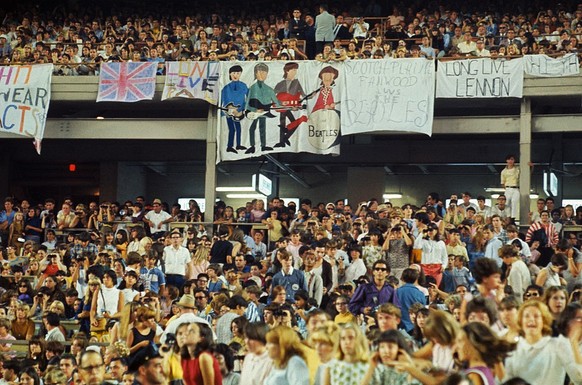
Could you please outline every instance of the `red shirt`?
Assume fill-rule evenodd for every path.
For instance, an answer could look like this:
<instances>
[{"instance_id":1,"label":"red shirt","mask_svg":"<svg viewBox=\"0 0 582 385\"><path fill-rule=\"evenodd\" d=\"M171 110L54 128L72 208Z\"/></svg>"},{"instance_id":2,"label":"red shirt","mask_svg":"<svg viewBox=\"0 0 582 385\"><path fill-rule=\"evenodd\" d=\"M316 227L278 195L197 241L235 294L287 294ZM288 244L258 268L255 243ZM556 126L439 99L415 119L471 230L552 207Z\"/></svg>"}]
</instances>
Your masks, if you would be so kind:
<instances>
[{"instance_id":1,"label":"red shirt","mask_svg":"<svg viewBox=\"0 0 582 385\"><path fill-rule=\"evenodd\" d=\"M193 359L182 359L183 380L186 385L204 385L203 379L200 367L200 356L204 354L209 355L212 359L213 363L214 379L214 385L222 385L222 377L218 361L216 359L213 355L208 352L203 352L197 357Z\"/></svg>"}]
</instances>

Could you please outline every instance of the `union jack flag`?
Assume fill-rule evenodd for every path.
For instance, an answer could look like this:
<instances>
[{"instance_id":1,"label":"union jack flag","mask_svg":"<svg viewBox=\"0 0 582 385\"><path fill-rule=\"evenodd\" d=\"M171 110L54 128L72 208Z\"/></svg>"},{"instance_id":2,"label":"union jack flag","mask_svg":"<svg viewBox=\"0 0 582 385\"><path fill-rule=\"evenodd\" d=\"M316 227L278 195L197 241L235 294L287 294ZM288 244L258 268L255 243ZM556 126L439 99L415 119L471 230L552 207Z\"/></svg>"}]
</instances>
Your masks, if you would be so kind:
<instances>
[{"instance_id":1,"label":"union jack flag","mask_svg":"<svg viewBox=\"0 0 582 385\"><path fill-rule=\"evenodd\" d=\"M157 62L114 62L110 63L102 63L101 68L97 101L135 102L142 100L149 100L153 99L155 88Z\"/></svg>"}]
</instances>

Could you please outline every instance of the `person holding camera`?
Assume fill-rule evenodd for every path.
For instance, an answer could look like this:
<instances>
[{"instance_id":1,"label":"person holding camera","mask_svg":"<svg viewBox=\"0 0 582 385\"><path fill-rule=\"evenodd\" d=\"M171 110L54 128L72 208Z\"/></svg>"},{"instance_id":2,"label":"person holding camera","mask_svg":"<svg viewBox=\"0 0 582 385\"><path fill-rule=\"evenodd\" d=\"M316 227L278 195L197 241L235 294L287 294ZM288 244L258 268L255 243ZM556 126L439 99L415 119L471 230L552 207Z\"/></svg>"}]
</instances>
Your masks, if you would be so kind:
<instances>
[{"instance_id":1,"label":"person holding camera","mask_svg":"<svg viewBox=\"0 0 582 385\"><path fill-rule=\"evenodd\" d=\"M437 286L439 286L442 279L442 274L448 263L448 256L445 243L440 238L438 226L434 223L430 223L415 240L414 245L414 249L418 249L422 250L421 257L421 267L426 275L433 276L437 282Z\"/></svg>"}]
</instances>

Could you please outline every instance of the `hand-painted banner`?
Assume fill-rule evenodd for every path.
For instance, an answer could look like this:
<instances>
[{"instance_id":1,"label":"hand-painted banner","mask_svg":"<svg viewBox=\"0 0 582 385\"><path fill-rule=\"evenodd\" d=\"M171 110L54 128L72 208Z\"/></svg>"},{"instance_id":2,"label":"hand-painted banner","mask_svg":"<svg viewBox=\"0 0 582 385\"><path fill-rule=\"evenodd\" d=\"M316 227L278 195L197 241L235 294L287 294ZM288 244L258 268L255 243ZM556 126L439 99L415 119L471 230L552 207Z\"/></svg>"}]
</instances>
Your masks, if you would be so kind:
<instances>
[{"instance_id":1,"label":"hand-painted banner","mask_svg":"<svg viewBox=\"0 0 582 385\"><path fill-rule=\"evenodd\" d=\"M577 54L573 53L570 53L558 58L554 58L544 55L528 55L524 56L525 66L525 73L529 75L540 77L561 77L578 75L580 71L579 66L579 60Z\"/></svg>"},{"instance_id":2,"label":"hand-painted banner","mask_svg":"<svg viewBox=\"0 0 582 385\"><path fill-rule=\"evenodd\" d=\"M53 64L30 65L0 67L0 131L33 138L35 147L39 155L50 101L51 86L51 78L53 70Z\"/></svg>"},{"instance_id":3,"label":"hand-painted banner","mask_svg":"<svg viewBox=\"0 0 582 385\"><path fill-rule=\"evenodd\" d=\"M157 64L156 62L112 62L101 64L97 102L109 101L118 102L136 102L142 100L150 100L154 98Z\"/></svg>"},{"instance_id":4,"label":"hand-painted banner","mask_svg":"<svg viewBox=\"0 0 582 385\"><path fill-rule=\"evenodd\" d=\"M523 88L524 67L522 58L510 59L498 59L481 58L473 59L444 61L438 62L436 96L438 98L496 98L511 97L522 98Z\"/></svg>"},{"instance_id":5,"label":"hand-painted banner","mask_svg":"<svg viewBox=\"0 0 582 385\"><path fill-rule=\"evenodd\" d=\"M358 60L346 62L344 66L345 75L340 77L343 82L341 126L343 135L371 132L386 131L398 131L423 133L428 135L432 134L433 113L434 107L435 65L434 61L423 59Z\"/></svg>"},{"instance_id":6,"label":"hand-painted banner","mask_svg":"<svg viewBox=\"0 0 582 385\"><path fill-rule=\"evenodd\" d=\"M221 67L219 108L222 112L218 122L217 138L218 148L217 162L242 159L270 153L285 152L307 152L321 154L339 154L340 132L340 111L342 107L340 103L342 70L340 65L334 65L313 61L299 61L297 62L224 62Z\"/></svg>"},{"instance_id":7,"label":"hand-painted banner","mask_svg":"<svg viewBox=\"0 0 582 385\"><path fill-rule=\"evenodd\" d=\"M203 61L197 62L179 61L181 62L166 62L166 78L162 96L162 100L177 97L193 99L201 99L213 104L217 104L219 90L218 85L220 62L207 62Z\"/></svg>"}]
</instances>

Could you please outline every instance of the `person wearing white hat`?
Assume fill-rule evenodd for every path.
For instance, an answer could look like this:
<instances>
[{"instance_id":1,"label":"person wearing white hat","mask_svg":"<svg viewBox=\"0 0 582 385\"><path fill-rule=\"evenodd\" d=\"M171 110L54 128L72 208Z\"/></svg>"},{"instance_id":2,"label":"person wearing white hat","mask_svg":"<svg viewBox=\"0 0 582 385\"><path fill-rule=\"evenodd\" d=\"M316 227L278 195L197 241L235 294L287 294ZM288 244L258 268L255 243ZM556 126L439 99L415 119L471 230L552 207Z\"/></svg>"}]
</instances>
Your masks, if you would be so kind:
<instances>
[{"instance_id":1,"label":"person wearing white hat","mask_svg":"<svg viewBox=\"0 0 582 385\"><path fill-rule=\"evenodd\" d=\"M178 326L184 323L203 323L210 326L208 322L204 319L200 317L195 315L196 309L194 296L190 294L184 294L176 304L180 309L181 315L168 323L165 330L160 339L161 344L164 344L167 336L170 333L175 334L176 330Z\"/></svg>"}]
</instances>

